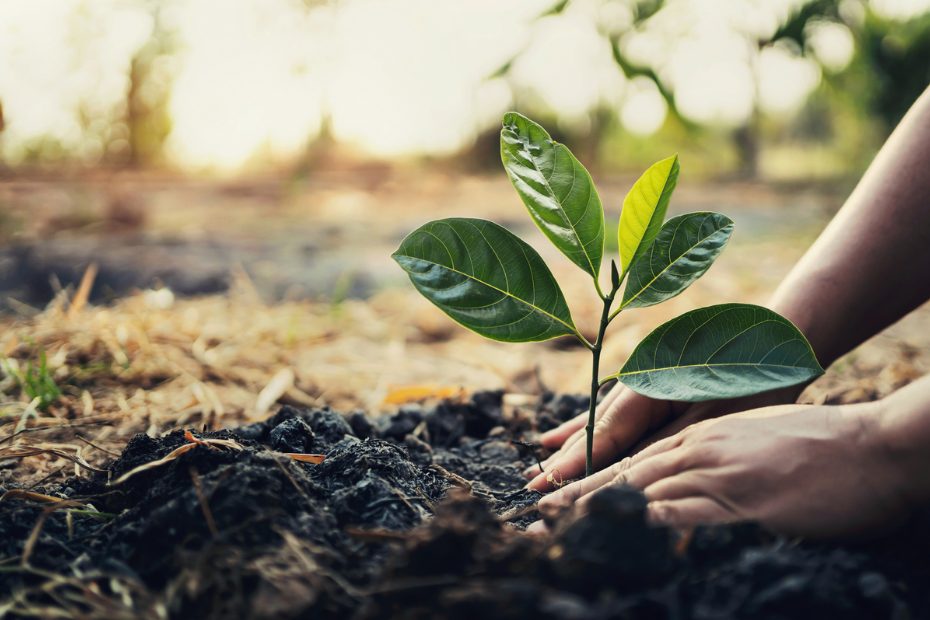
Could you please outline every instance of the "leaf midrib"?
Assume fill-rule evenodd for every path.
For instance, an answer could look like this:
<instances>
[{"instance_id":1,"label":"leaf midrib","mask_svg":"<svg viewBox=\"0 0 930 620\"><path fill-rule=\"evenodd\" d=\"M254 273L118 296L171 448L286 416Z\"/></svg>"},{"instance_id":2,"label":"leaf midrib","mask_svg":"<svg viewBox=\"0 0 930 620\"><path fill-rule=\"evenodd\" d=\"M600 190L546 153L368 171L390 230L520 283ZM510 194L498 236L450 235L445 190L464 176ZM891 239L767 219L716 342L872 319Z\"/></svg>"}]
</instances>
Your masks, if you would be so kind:
<instances>
[{"instance_id":1,"label":"leaf midrib","mask_svg":"<svg viewBox=\"0 0 930 620\"><path fill-rule=\"evenodd\" d=\"M592 274L597 274L599 270L594 267L593 262L587 250L586 244L582 241L575 226L571 221L561 202L552 188L546 175L542 172L528 148L526 148L527 158L532 164L534 169L540 176L543 180L546 189L559 208L560 213L570 229L577 242L579 247L589 266ZM573 174L572 188L573 190L575 179L575 162L569 153ZM556 141L550 140L553 152L562 145ZM528 147L528 142L518 137L520 142L524 147ZM555 162L556 160L553 154L553 171L555 168ZM587 212L587 204L585 212Z\"/></svg>"},{"instance_id":2,"label":"leaf midrib","mask_svg":"<svg viewBox=\"0 0 930 620\"><path fill-rule=\"evenodd\" d=\"M674 168L674 162L663 182L661 191L659 191L657 200L643 229L643 236L641 236L625 269L622 269L621 277L625 276L634 266L637 261L639 251L643 246L643 238L654 220L656 211L664 196L671 177L671 172ZM619 239L619 230L618 237Z\"/></svg>"},{"instance_id":3,"label":"leaf midrib","mask_svg":"<svg viewBox=\"0 0 930 620\"><path fill-rule=\"evenodd\" d=\"M736 362L727 362L729 363L703 364L692 364L671 366L639 370L623 372L618 372L615 376L620 377L673 370L696 368L704 368L711 369L720 367L747 366L757 368L761 367L786 368L806 370L810 368L804 366L764 363Z\"/></svg>"}]
</instances>

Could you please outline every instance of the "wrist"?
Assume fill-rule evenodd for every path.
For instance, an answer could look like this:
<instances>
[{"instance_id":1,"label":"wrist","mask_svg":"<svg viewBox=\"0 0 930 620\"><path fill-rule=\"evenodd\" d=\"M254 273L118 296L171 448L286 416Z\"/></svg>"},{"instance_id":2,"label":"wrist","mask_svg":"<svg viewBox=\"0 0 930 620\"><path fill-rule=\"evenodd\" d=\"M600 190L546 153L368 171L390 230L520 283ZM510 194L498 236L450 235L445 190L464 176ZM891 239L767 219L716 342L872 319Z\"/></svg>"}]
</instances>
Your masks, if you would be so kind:
<instances>
[{"instance_id":1,"label":"wrist","mask_svg":"<svg viewBox=\"0 0 930 620\"><path fill-rule=\"evenodd\" d=\"M862 441L868 456L866 463L875 463L888 490L910 510L926 505L930 497L930 485L925 474L929 463L927 446L930 439L921 427L908 402L897 393L878 401L853 405L861 421Z\"/></svg>"}]
</instances>

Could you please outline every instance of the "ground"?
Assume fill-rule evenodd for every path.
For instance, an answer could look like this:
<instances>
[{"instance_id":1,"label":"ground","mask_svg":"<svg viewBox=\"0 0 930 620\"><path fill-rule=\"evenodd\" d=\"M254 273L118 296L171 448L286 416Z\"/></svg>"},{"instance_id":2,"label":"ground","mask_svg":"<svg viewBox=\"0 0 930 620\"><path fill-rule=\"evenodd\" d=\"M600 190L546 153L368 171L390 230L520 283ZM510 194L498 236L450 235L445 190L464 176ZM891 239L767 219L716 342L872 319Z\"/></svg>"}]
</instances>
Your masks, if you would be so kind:
<instances>
[{"instance_id":1,"label":"ground","mask_svg":"<svg viewBox=\"0 0 930 620\"><path fill-rule=\"evenodd\" d=\"M186 583L177 580L183 557L158 547L144 555L132 511L162 509L162 519L196 518L197 561L216 561L202 538L223 539L242 508L218 492L227 478L301 497L323 514L317 524L308 506L258 493L256 501L281 505L279 532L267 540L224 539L233 554L223 561L251 565L249 599L238 603L251 611L314 609L315 594L326 593L323 609L375 614L418 609L417 597L396 586L405 579L419 582L448 536L463 564L455 589L435 584L455 611L457 599L483 601L489 575L499 574L514 605L540 587L581 617L613 617L590 603L589 584L577 584L574 563L553 560L573 537L590 537L590 527L566 525L560 539L541 547L499 525L533 500L518 493L517 465L535 458L509 439L532 441L541 414L548 425L584 406L581 401L551 394L584 392L589 353L564 341L506 346L468 334L419 297L387 257L403 235L425 219L454 214L487 217L517 228L553 266L580 326L593 327L597 310L590 284L581 272L548 248L505 181L495 177L427 175L405 170L334 171L285 183L273 180L231 183L120 175L11 181L0 187L6 248L0 251L4 301L0 349L4 361L0 439L0 514L20 537L0 554L0 581L32 551L36 572L19 586L80 578L79 551L99 559L110 545L131 570L122 604L111 582L94 614L171 613L228 609L214 604L231 585L190 585L205 574L193 567ZM762 302L841 202L841 190L730 183L681 186L672 211L715 209L734 217L737 229L730 247L704 278L683 295L656 308L626 312L612 328L602 365L616 368L640 338L665 319L697 306L726 301ZM836 363L801 398L820 403L876 399L925 373L930 365L930 308L924 308ZM667 551L679 543L663 532L643 553L658 553L653 579L637 592L656 592L674 580L682 589L654 604L688 604L703 570L722 571L736 588L747 560L727 556L717 534L702 534L712 560ZM341 513L361 483L380 489L412 482L401 504L360 519ZM821 551L774 552L775 538L727 531L777 564L823 568ZM180 450L164 467L135 477L139 488L120 499L86 500L135 467ZM606 523L642 528L635 498L618 497L604 507ZM453 509L409 540L397 536L433 513L451 489L462 494L458 522ZM45 407L42 388L25 387L23 379L43 356L60 393ZM274 607L259 584L302 589L301 607ZM346 413L361 409L354 426L326 439L326 404ZM868 581L871 568L843 555L834 585ZM334 482L339 461L389 464L371 480L363 470ZM604 182L602 197L613 220L629 179ZM306 452L313 444L327 458L321 463L280 462L279 454ZM32 610L71 609L61 597L28 600ZM345 533L361 526L377 530L371 549ZM371 559L359 575L338 564L354 558ZM465 539L490 545L490 557L462 547ZM86 513L94 510L118 516L101 527ZM165 584L193 588L186 597L166 595ZM635 569L614 566L608 574L631 579ZM39 509L64 498L71 502L48 514ZM318 526L335 537L320 541L308 533ZM527 584L511 579L523 568L533 576ZM396 523L373 523L376 514L399 519ZM908 598L892 588L886 602ZM204 436L233 444L202 445ZM621 596L615 605L645 605ZM183 535L163 544L188 544ZM490 474L475 463L501 468ZM223 431L253 424L252 431Z\"/></svg>"}]
</instances>

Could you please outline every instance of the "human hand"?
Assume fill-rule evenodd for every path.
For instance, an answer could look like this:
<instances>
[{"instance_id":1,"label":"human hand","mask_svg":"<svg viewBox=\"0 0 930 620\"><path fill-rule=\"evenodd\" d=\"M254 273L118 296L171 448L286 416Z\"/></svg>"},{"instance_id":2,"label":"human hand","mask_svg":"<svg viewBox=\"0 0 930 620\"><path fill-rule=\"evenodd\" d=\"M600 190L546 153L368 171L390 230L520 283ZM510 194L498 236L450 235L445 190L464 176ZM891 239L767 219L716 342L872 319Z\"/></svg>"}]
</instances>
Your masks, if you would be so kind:
<instances>
[{"instance_id":1,"label":"human hand","mask_svg":"<svg viewBox=\"0 0 930 620\"><path fill-rule=\"evenodd\" d=\"M595 469L600 469L618 460L622 456L675 433L693 423L732 412L794 401L800 392L801 387L792 387L741 398L693 403L686 403L658 400L639 394L618 382L596 407L593 457ZM543 434L539 442L545 447L558 450L542 463L543 471L536 464L525 470L524 475L532 480L527 487L542 491L549 490L563 481L578 477L585 472L587 411Z\"/></svg>"},{"instance_id":2,"label":"human hand","mask_svg":"<svg viewBox=\"0 0 930 620\"><path fill-rule=\"evenodd\" d=\"M597 405L593 454L595 468L603 467L615 461L626 451L645 436L647 432L660 424L671 415L672 403L653 399L639 394L618 382ZM585 412L540 436L540 442L544 447L560 449L542 463L542 472L537 464L524 471L524 475L532 479L527 487L542 491L585 473L586 459L586 427L589 412Z\"/></svg>"},{"instance_id":3,"label":"human hand","mask_svg":"<svg viewBox=\"0 0 930 620\"><path fill-rule=\"evenodd\" d=\"M575 503L582 511L595 490L609 484L627 484L643 490L649 502L648 515L655 522L675 527L752 520L785 534L819 538L858 535L875 532L905 516L908 505L903 487L906 477L885 447L879 432L879 403L841 406L813 406L791 405L766 408L697 423L590 477L561 488L539 501L541 511Z\"/></svg>"}]
</instances>

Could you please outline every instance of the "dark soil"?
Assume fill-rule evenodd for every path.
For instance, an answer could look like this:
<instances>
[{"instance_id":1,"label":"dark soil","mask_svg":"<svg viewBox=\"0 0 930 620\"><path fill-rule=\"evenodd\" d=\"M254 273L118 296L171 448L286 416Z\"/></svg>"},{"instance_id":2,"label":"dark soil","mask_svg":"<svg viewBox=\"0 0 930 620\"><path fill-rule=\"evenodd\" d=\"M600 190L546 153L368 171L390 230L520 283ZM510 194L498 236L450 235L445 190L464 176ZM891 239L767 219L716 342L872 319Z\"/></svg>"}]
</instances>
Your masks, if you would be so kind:
<instances>
[{"instance_id":1,"label":"dark soil","mask_svg":"<svg viewBox=\"0 0 930 620\"><path fill-rule=\"evenodd\" d=\"M123 474L191 442L181 430L156 439L136 435L107 473L32 490L90 504L104 517L64 504L52 513L33 499L7 499L0 504L0 616L36 616L229 618L234 617L381 618L623 618L924 618L930 613L926 558L930 543L921 519L881 543L842 547L787 541L751 525L702 528L686 539L671 531L645 524L645 499L636 491L617 488L599 495L585 518L562 517L547 540L526 536L519 531L540 516L532 510L539 494L522 489L521 469L536 459L532 449L512 442L575 414L586 403L577 397L549 397L533 420L503 418L500 393L478 393L467 403L445 403L430 409L409 407L391 417L372 420L358 412L345 417L329 409L301 410L285 407L270 420L233 430L196 434L197 438L235 439L244 450L198 445L170 462L109 485ZM322 464L295 461L287 453L325 454ZM39 521L42 525L25 567L20 560Z\"/></svg>"}]
</instances>

